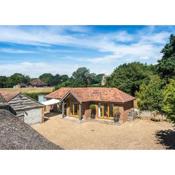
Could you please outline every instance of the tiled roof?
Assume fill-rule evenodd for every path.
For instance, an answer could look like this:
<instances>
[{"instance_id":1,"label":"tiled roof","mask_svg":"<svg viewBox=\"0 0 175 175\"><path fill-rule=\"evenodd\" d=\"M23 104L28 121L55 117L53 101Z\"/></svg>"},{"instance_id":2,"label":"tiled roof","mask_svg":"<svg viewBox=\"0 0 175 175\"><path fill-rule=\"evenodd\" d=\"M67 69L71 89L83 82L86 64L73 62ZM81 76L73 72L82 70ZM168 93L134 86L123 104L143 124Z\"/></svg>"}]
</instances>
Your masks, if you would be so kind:
<instances>
[{"instance_id":1,"label":"tiled roof","mask_svg":"<svg viewBox=\"0 0 175 175\"><path fill-rule=\"evenodd\" d=\"M4 91L0 91L1 96L2 95L6 102L8 102L20 93L21 92L10 92Z\"/></svg>"},{"instance_id":2,"label":"tiled roof","mask_svg":"<svg viewBox=\"0 0 175 175\"><path fill-rule=\"evenodd\" d=\"M60 99L64 97L64 95L68 93L71 88L69 88L63 87L65 88L61 88L51 93L44 97L51 99Z\"/></svg>"},{"instance_id":3,"label":"tiled roof","mask_svg":"<svg viewBox=\"0 0 175 175\"><path fill-rule=\"evenodd\" d=\"M22 149L22 150L26 149L39 150L43 149L47 150L62 149L62 148L56 145L45 138L36 131L30 126L23 122L23 121L16 117L12 114L9 111L0 109L0 150L10 149L11 150L17 150Z\"/></svg>"},{"instance_id":4,"label":"tiled roof","mask_svg":"<svg viewBox=\"0 0 175 175\"><path fill-rule=\"evenodd\" d=\"M20 93L20 94L17 95L7 103L16 111L22 111L26 109L40 108L44 106L43 105L31 98L30 97Z\"/></svg>"},{"instance_id":5,"label":"tiled roof","mask_svg":"<svg viewBox=\"0 0 175 175\"><path fill-rule=\"evenodd\" d=\"M80 102L92 101L96 101L121 102L121 103L134 100L135 98L124 92L116 88L111 88L93 87L88 87L86 88L61 88L54 92L53 92L45 97L50 98L60 99L63 98L66 94L70 93L76 97Z\"/></svg>"},{"instance_id":6,"label":"tiled roof","mask_svg":"<svg viewBox=\"0 0 175 175\"><path fill-rule=\"evenodd\" d=\"M3 97L0 96L0 100L1 102L1 98L3 99L16 111L27 109L30 109L43 107L43 105L33 99L28 96L25 95L18 92L9 92L5 91L1 92L0 90L0 95L3 95L1 96Z\"/></svg>"}]
</instances>

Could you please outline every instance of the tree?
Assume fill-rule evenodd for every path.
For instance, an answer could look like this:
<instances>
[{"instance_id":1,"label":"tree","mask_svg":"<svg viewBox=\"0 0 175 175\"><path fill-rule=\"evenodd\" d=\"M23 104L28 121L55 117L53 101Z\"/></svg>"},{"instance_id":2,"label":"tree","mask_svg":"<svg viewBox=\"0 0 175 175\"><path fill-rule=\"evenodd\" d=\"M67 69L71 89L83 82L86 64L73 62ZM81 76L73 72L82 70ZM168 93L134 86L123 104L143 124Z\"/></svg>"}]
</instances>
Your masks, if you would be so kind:
<instances>
[{"instance_id":1,"label":"tree","mask_svg":"<svg viewBox=\"0 0 175 175\"><path fill-rule=\"evenodd\" d=\"M167 82L169 78L171 78L175 77L175 37L174 35L170 35L169 41L162 50L161 53L163 53L162 59L158 61L157 70L157 71L162 78L166 79Z\"/></svg>"},{"instance_id":2,"label":"tree","mask_svg":"<svg viewBox=\"0 0 175 175\"><path fill-rule=\"evenodd\" d=\"M60 83L62 83L68 81L69 79L68 75L61 75L60 78Z\"/></svg>"},{"instance_id":3,"label":"tree","mask_svg":"<svg viewBox=\"0 0 175 175\"><path fill-rule=\"evenodd\" d=\"M19 73L16 73L14 74L8 78L7 82L7 86L9 87L13 87L15 85L22 83L28 84L30 81L30 77L28 76L23 75Z\"/></svg>"},{"instance_id":4,"label":"tree","mask_svg":"<svg viewBox=\"0 0 175 175\"><path fill-rule=\"evenodd\" d=\"M0 88L4 88L7 87L7 79L9 79L5 76L0 76Z\"/></svg>"},{"instance_id":5,"label":"tree","mask_svg":"<svg viewBox=\"0 0 175 175\"><path fill-rule=\"evenodd\" d=\"M132 62L134 63L125 64L121 65L113 71L113 73L108 77L106 81L107 81L106 85L110 87L116 87L132 95L135 95L135 92L138 91L141 84L146 81L146 82L149 81L149 77L154 74L154 73L151 66L137 62Z\"/></svg>"},{"instance_id":6,"label":"tree","mask_svg":"<svg viewBox=\"0 0 175 175\"><path fill-rule=\"evenodd\" d=\"M82 67L78 68L74 73L73 71L72 78L74 80L73 82L73 86L82 87L80 86L85 87L86 87L91 84L92 79L92 75L90 73L89 69L88 69L84 67Z\"/></svg>"},{"instance_id":7,"label":"tree","mask_svg":"<svg viewBox=\"0 0 175 175\"><path fill-rule=\"evenodd\" d=\"M162 92L162 88L163 84L159 76L155 75L154 77L153 75L148 83L143 82L143 83L140 87L140 88L139 92L136 93L138 105L141 110L148 110L152 111L156 110L160 112L161 112L162 106L163 97Z\"/></svg>"},{"instance_id":8,"label":"tree","mask_svg":"<svg viewBox=\"0 0 175 175\"><path fill-rule=\"evenodd\" d=\"M45 83L51 86L53 85L53 81L54 77L51 73L45 73L39 76L40 81L41 80Z\"/></svg>"},{"instance_id":9,"label":"tree","mask_svg":"<svg viewBox=\"0 0 175 175\"><path fill-rule=\"evenodd\" d=\"M106 74L96 74L98 75L94 74L93 76L92 83L93 86L101 86L102 80L105 75Z\"/></svg>"},{"instance_id":10,"label":"tree","mask_svg":"<svg viewBox=\"0 0 175 175\"><path fill-rule=\"evenodd\" d=\"M56 74L56 75L51 78L50 77L49 84L51 86L55 86L61 83L61 76L58 74Z\"/></svg>"},{"instance_id":11,"label":"tree","mask_svg":"<svg viewBox=\"0 0 175 175\"><path fill-rule=\"evenodd\" d=\"M170 83L166 85L166 86L163 91L163 101L162 110L167 116L171 121L175 123L175 80L170 80Z\"/></svg>"}]
</instances>

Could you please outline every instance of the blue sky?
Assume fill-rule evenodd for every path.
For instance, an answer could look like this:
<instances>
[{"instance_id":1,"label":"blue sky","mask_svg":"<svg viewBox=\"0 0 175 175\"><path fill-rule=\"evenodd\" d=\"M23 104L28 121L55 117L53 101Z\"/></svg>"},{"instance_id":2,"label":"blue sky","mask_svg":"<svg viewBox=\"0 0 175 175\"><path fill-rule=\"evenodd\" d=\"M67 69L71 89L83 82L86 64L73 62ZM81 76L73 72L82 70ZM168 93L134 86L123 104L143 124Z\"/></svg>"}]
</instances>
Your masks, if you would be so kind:
<instances>
[{"instance_id":1,"label":"blue sky","mask_svg":"<svg viewBox=\"0 0 175 175\"><path fill-rule=\"evenodd\" d=\"M49 72L50 73L68 74L69 75L79 67L85 66L90 69L90 72L110 74L113 70L113 69L121 64L136 61L143 62L141 63L155 64L161 57L161 50L168 40L171 33L175 34L175 26L122 26L116 25L118 26L0 26L0 75L10 75L16 72L22 73L26 75L30 75L32 77L36 77L43 73Z\"/></svg>"}]
</instances>

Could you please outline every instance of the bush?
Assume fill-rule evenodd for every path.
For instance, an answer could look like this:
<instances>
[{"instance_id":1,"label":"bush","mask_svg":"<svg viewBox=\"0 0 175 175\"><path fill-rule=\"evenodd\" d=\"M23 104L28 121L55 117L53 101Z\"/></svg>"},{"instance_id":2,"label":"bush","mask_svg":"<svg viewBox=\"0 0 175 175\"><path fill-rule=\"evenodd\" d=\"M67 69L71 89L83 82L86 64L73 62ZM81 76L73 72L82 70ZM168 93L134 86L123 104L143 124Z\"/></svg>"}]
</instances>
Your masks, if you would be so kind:
<instances>
[{"instance_id":1,"label":"bush","mask_svg":"<svg viewBox=\"0 0 175 175\"><path fill-rule=\"evenodd\" d=\"M163 91L163 100L162 111L167 115L168 119L172 120L171 121L175 123L175 80L170 80L170 83L166 85L166 86Z\"/></svg>"},{"instance_id":2,"label":"bush","mask_svg":"<svg viewBox=\"0 0 175 175\"><path fill-rule=\"evenodd\" d=\"M140 88L139 92L136 93L138 105L141 110L146 110L153 111L157 110L157 111L161 112L163 98L162 91L163 83L159 77L157 76L153 76L149 82L148 84L143 83Z\"/></svg>"}]
</instances>

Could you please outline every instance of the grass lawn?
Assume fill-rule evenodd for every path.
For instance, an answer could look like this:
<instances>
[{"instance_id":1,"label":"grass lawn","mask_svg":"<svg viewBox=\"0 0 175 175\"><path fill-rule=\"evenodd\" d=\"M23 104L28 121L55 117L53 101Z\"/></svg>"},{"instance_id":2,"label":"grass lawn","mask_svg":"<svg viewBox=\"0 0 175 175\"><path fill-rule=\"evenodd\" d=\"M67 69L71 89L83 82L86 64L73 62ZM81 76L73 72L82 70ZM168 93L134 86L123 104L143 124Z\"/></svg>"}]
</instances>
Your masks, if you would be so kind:
<instances>
[{"instance_id":1,"label":"grass lawn","mask_svg":"<svg viewBox=\"0 0 175 175\"><path fill-rule=\"evenodd\" d=\"M31 126L45 137L56 144L61 146L64 149L170 149L175 148L175 134L172 124L164 121L162 122L155 122L148 120L142 120L138 119L134 121L127 122L119 126L106 124L90 121L82 123L78 123L78 121L73 121L60 118L57 116L51 118L44 123Z\"/></svg>"}]
</instances>

